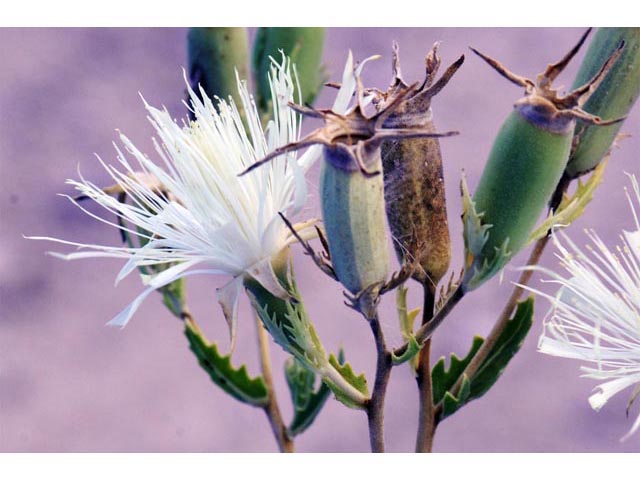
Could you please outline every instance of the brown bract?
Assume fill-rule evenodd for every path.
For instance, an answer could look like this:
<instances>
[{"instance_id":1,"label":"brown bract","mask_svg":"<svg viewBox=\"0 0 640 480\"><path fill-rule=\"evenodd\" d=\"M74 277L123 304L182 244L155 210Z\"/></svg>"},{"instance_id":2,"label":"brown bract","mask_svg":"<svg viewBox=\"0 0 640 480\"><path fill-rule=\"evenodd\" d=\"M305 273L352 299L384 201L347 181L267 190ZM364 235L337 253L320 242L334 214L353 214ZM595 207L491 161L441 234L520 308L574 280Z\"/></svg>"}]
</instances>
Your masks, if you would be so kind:
<instances>
[{"instance_id":1,"label":"brown bract","mask_svg":"<svg viewBox=\"0 0 640 480\"><path fill-rule=\"evenodd\" d=\"M514 106L523 116L533 123L552 132L563 133L572 128L576 119L592 124L601 125L609 125L622 121L625 117L611 120L603 120L599 117L591 114L581 108L604 79L609 71L620 56L624 47L623 41L592 79L582 86L575 89L565 95L560 95L557 90L551 87L552 82L557 78L584 43L591 30L588 29L571 51L564 56L559 62L548 65L544 72L537 75L535 82L528 78L520 76L510 71L499 62L471 47L469 48L484 60L499 73L513 83L525 88L525 96L517 101Z\"/></svg>"}]
</instances>

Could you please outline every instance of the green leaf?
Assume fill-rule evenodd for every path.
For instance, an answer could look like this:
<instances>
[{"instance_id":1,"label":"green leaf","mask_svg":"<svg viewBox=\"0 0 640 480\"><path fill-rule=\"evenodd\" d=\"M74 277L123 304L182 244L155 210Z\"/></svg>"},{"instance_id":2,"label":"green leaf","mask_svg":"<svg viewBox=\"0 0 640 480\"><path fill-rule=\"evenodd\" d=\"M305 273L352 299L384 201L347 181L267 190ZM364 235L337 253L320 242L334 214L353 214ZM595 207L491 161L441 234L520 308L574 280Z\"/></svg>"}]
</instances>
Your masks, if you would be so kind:
<instances>
[{"instance_id":1,"label":"green leaf","mask_svg":"<svg viewBox=\"0 0 640 480\"><path fill-rule=\"evenodd\" d=\"M244 284L252 303L253 307L267 330L276 343L308 369L321 376L323 381L329 386L341 402L353 408L363 408L367 398L361 391L363 381L366 392L366 379L354 376L350 366L340 366L341 363L334 358L335 365L331 364L331 360L326 358L325 350L307 314L293 278L293 272L290 267L290 273L288 278L281 279L294 300L287 300L276 297L264 288L259 282L251 278L245 278Z\"/></svg>"},{"instance_id":2,"label":"green leaf","mask_svg":"<svg viewBox=\"0 0 640 480\"><path fill-rule=\"evenodd\" d=\"M501 375L509 362L521 347L532 325L534 308L534 297L532 296L523 301L518 303L516 311L513 317L509 320L494 346L487 357L473 377L471 381L471 399L480 397L489 390Z\"/></svg>"},{"instance_id":3,"label":"green leaf","mask_svg":"<svg viewBox=\"0 0 640 480\"><path fill-rule=\"evenodd\" d=\"M447 395L457 400L449 391L468 365L473 357L479 349L484 341L482 337L475 336L470 350L465 357L461 359L455 354L450 354L449 369L445 368L445 358L442 356L432 369L432 378L433 398L434 404L444 401Z\"/></svg>"},{"instance_id":4,"label":"green leaf","mask_svg":"<svg viewBox=\"0 0 640 480\"><path fill-rule=\"evenodd\" d=\"M565 193L562 200L555 213L547 218L529 237L528 245L547 235L550 229L556 226L561 227L567 227L584 213L585 208L592 199L595 191L602 181L605 168L609 159L609 155L600 162L587 182L578 181L578 185L574 194L570 197Z\"/></svg>"},{"instance_id":5,"label":"green leaf","mask_svg":"<svg viewBox=\"0 0 640 480\"><path fill-rule=\"evenodd\" d=\"M185 289L186 283L184 278L181 278L158 290L163 295L163 303L176 317L181 318L185 312Z\"/></svg>"},{"instance_id":6,"label":"green leaf","mask_svg":"<svg viewBox=\"0 0 640 480\"><path fill-rule=\"evenodd\" d=\"M260 376L250 379L245 364L236 369L231 365L231 355L224 356L220 354L215 343L209 343L195 324L188 320L185 323L185 334L189 341L190 348L196 356L200 365L209 375L212 381L227 393L241 402L260 407L265 406L268 402L268 392L264 380Z\"/></svg>"},{"instance_id":7,"label":"green leaf","mask_svg":"<svg viewBox=\"0 0 640 480\"><path fill-rule=\"evenodd\" d=\"M392 353L392 361L393 365L399 365L406 362L414 357L421 350L421 346L414 335L410 335L407 340L407 348L402 355L398 356Z\"/></svg>"},{"instance_id":8,"label":"green leaf","mask_svg":"<svg viewBox=\"0 0 640 480\"><path fill-rule=\"evenodd\" d=\"M245 279L244 285L256 312L267 330L277 344L304 364L308 369L317 371L327 362L324 348L307 313L296 285L291 265L289 265L289 276L282 282L295 301L278 298L273 295L254 279L250 278Z\"/></svg>"},{"instance_id":9,"label":"green leaf","mask_svg":"<svg viewBox=\"0 0 640 480\"><path fill-rule=\"evenodd\" d=\"M409 341L413 336L413 331L415 320L420 311L420 307L409 311L407 305L407 297L408 289L402 285L397 290L396 303L396 307L399 319L401 333L405 341Z\"/></svg>"},{"instance_id":10,"label":"green leaf","mask_svg":"<svg viewBox=\"0 0 640 480\"><path fill-rule=\"evenodd\" d=\"M458 396L456 397L447 391L443 399L443 411L440 420L445 418L454 413L469 400L470 390L470 382L467 376L463 374L463 379Z\"/></svg>"},{"instance_id":11,"label":"green leaf","mask_svg":"<svg viewBox=\"0 0 640 480\"><path fill-rule=\"evenodd\" d=\"M290 436L295 436L301 433L311 425L323 407L330 394L330 389L321 381L318 390L314 390L314 386L316 379L316 374L304 366L301 362L294 358L290 358L285 365L285 374L290 391L294 410L294 416L288 429Z\"/></svg>"},{"instance_id":12,"label":"green leaf","mask_svg":"<svg viewBox=\"0 0 640 480\"><path fill-rule=\"evenodd\" d=\"M344 361L340 353L338 358L332 353L329 358L329 364L342 376L344 380L364 396L369 397L366 377L364 374L356 375L353 370L352 366ZM353 402L353 400L346 396L340 388L332 384L329 379L325 379L325 381L338 400L350 408L360 409L364 406Z\"/></svg>"},{"instance_id":13,"label":"green leaf","mask_svg":"<svg viewBox=\"0 0 640 480\"><path fill-rule=\"evenodd\" d=\"M508 248L509 239L507 238L500 247L495 247L495 253L490 259L485 256L484 249L489 240L490 232L493 225L483 223L484 213L477 212L475 203L469 193L464 175L461 180L461 189L463 209L463 233L465 249L465 267L462 286L466 292L477 288L500 271L511 257L511 253Z\"/></svg>"},{"instance_id":14,"label":"green leaf","mask_svg":"<svg viewBox=\"0 0 640 480\"><path fill-rule=\"evenodd\" d=\"M437 421L445 419L473 399L479 398L487 392L495 383L501 375L511 359L519 351L532 324L534 299L532 295L526 300L518 303L515 314L507 323L504 329L491 350L476 372L469 378L463 373L484 342L484 339L478 336L474 337L471 348L465 357L461 359L454 354L451 355L449 369L445 369L445 358L441 358L434 366L432 370L433 399L435 404L442 403L442 411ZM456 396L451 390L462 375L462 381Z\"/></svg>"}]
</instances>

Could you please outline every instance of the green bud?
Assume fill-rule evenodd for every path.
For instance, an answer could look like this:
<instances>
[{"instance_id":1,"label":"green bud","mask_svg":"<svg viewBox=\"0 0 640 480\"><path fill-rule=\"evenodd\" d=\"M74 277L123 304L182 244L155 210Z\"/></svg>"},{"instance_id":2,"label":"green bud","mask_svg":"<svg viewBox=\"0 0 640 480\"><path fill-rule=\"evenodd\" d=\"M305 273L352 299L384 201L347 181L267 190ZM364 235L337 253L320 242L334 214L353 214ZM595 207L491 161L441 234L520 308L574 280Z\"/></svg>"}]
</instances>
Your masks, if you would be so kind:
<instances>
[{"instance_id":1,"label":"green bud","mask_svg":"<svg viewBox=\"0 0 640 480\"><path fill-rule=\"evenodd\" d=\"M248 59L248 37L246 28L218 27L211 28L190 28L188 35L188 53L189 77L191 85L195 92L199 93L198 84L202 87L209 98L219 97L226 100L230 95L237 99L238 88L236 72L240 79L247 79L249 74Z\"/></svg>"},{"instance_id":2,"label":"green bud","mask_svg":"<svg viewBox=\"0 0 640 480\"><path fill-rule=\"evenodd\" d=\"M599 86L584 105L584 110L592 114L605 118L619 118L627 115L640 95L640 28L599 28L593 39L574 82L573 89L583 84L596 74L608 57L624 42L624 48L620 57ZM573 179L594 169L607 153L621 127L622 122L602 127L578 121L574 138L574 143L566 172L567 178Z\"/></svg>"},{"instance_id":3,"label":"green bud","mask_svg":"<svg viewBox=\"0 0 640 480\"><path fill-rule=\"evenodd\" d=\"M269 112L272 95L268 78L271 66L270 57L280 58L282 50L286 56L288 56L296 67L299 83L294 98L298 99L301 91L303 96L300 101L304 104L311 104L320 90L325 79L323 70L321 65L325 32L325 28L307 27L263 27L258 29L254 43L252 63L253 69L253 77L255 84L259 109L263 112Z\"/></svg>"},{"instance_id":4,"label":"green bud","mask_svg":"<svg viewBox=\"0 0 640 480\"><path fill-rule=\"evenodd\" d=\"M577 45L559 62L551 65L533 81L510 72L498 62L473 50L506 78L526 89L526 95L515 103L514 109L505 121L495 141L472 202L465 209L466 272L462 283L466 290L474 289L495 274L526 244L537 221L558 185L567 164L577 117L599 125L611 123L588 114L580 108L591 92L602 80L620 54L619 50L609 57L596 76L587 83L564 96L559 96L557 91L551 88L551 83L562 71L586 39L586 33ZM477 220L481 220L482 228L478 228Z\"/></svg>"},{"instance_id":5,"label":"green bud","mask_svg":"<svg viewBox=\"0 0 640 480\"><path fill-rule=\"evenodd\" d=\"M394 246L401 263L413 263L417 267L412 275L414 279L423 284L430 282L435 286L448 270L451 257L450 235L448 225L441 152L438 138L418 138L382 142L381 148L384 173L384 188L387 218L394 240ZM441 79L434 83L440 64L436 43L426 58L426 78L420 89L404 101L386 121L390 124L397 123L399 127L408 128L415 124L429 131L436 133L430 101L447 83L464 61L464 55L449 67ZM390 90L400 85L408 86L401 78L398 54L398 46L394 44L394 79Z\"/></svg>"}]
</instances>

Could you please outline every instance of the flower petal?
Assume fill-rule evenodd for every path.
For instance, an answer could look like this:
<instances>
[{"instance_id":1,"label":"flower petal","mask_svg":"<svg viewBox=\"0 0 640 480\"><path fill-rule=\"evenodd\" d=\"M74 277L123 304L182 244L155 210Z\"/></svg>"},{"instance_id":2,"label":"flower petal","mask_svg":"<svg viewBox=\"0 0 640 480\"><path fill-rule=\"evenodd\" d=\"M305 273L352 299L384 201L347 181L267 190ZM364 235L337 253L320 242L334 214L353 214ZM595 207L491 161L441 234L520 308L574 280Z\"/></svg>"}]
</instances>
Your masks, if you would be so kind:
<instances>
[{"instance_id":1,"label":"flower petal","mask_svg":"<svg viewBox=\"0 0 640 480\"><path fill-rule=\"evenodd\" d=\"M291 300L292 298L289 292L283 288L274 271L271 259L269 257L258 262L247 269L247 273L256 280L268 291L273 295L284 300Z\"/></svg>"},{"instance_id":2,"label":"flower petal","mask_svg":"<svg viewBox=\"0 0 640 480\"><path fill-rule=\"evenodd\" d=\"M601 409L608 401L608 400L621 391L638 382L640 382L640 378L637 376L624 376L604 383L596 387L596 392L589 397L589 402L592 408L597 411Z\"/></svg>"},{"instance_id":3,"label":"flower petal","mask_svg":"<svg viewBox=\"0 0 640 480\"><path fill-rule=\"evenodd\" d=\"M238 277L229 282L224 286L217 289L217 298L222 310L229 329L230 339L231 345L229 350L234 351L237 329L237 315L239 303L239 299L242 285L242 278Z\"/></svg>"}]
</instances>

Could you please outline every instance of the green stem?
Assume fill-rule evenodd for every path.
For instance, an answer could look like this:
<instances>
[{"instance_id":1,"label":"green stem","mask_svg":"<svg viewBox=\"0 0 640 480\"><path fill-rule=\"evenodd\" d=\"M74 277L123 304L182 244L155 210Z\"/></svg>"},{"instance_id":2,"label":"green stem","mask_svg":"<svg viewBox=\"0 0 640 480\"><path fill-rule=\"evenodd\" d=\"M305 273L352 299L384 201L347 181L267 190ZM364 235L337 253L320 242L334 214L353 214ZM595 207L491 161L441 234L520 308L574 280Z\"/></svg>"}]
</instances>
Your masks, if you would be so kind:
<instances>
[{"instance_id":1,"label":"green stem","mask_svg":"<svg viewBox=\"0 0 640 480\"><path fill-rule=\"evenodd\" d=\"M430 362L431 344L431 339L427 339L418 356L418 362L416 370L416 379L419 391L419 412L418 429L416 439L416 452L421 453L431 453L433 446L433 440L437 425L435 421L435 413L433 399L433 392ZM432 282L428 282L423 285L424 293L423 312L422 325L427 324L433 315L435 303L436 287Z\"/></svg>"}]
</instances>

